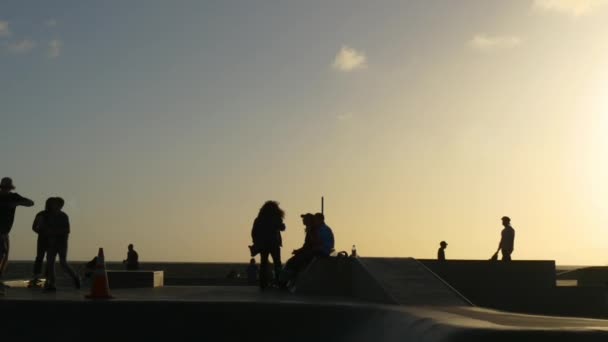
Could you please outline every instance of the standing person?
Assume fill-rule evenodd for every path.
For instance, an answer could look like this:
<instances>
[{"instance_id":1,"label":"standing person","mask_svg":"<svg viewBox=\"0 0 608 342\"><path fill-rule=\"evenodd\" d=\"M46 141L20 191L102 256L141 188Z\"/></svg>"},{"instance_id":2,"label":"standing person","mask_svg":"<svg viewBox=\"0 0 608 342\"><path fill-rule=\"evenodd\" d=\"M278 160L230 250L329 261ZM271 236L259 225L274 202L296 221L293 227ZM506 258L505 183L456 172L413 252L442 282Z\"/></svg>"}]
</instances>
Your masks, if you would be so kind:
<instances>
[{"instance_id":1,"label":"standing person","mask_svg":"<svg viewBox=\"0 0 608 342\"><path fill-rule=\"evenodd\" d=\"M281 232L286 230L284 222L284 212L280 207L278 202L274 201L267 201L260 209L258 215L254 221L251 234L253 241L253 246L250 247L250 250L259 252L261 256L260 266L259 285L262 290L268 286L268 268L269 256L272 256L275 271L274 274L277 279L282 268L281 257L281 253L282 241Z\"/></svg>"},{"instance_id":2,"label":"standing person","mask_svg":"<svg viewBox=\"0 0 608 342\"><path fill-rule=\"evenodd\" d=\"M48 246L48 238L44 230L45 221L51 213L52 203L55 198L51 197L46 200L44 210L39 212L36 216L31 229L37 234L37 244L35 261L34 262L33 277L29 285L31 287L35 287L39 286L40 279L44 258L47 252Z\"/></svg>"},{"instance_id":3,"label":"standing person","mask_svg":"<svg viewBox=\"0 0 608 342\"><path fill-rule=\"evenodd\" d=\"M438 249L437 256L438 261L444 261L446 260L445 253L445 249L446 249L448 245L445 241L441 241L440 244L440 248Z\"/></svg>"},{"instance_id":4,"label":"standing person","mask_svg":"<svg viewBox=\"0 0 608 342\"><path fill-rule=\"evenodd\" d=\"M10 245L9 238L9 234L13 225L17 206L32 207L35 203L31 200L23 197L16 193L12 192L15 188L11 178L5 177L0 180L0 279L2 279L3 274L6 269L8 263L9 249ZM0 295L5 295L5 287L3 283L0 283Z\"/></svg>"},{"instance_id":5,"label":"standing person","mask_svg":"<svg viewBox=\"0 0 608 342\"><path fill-rule=\"evenodd\" d=\"M46 271L47 275L47 281L45 285L45 292L56 292L56 285L55 262L57 256L59 256L60 263L63 269L73 280L76 289L80 289L81 286L79 278L72 268L67 264L68 240L70 229L69 217L62 209L64 205L64 199L57 197L53 199L49 214L43 229L48 238L47 265Z\"/></svg>"},{"instance_id":6,"label":"standing person","mask_svg":"<svg viewBox=\"0 0 608 342\"><path fill-rule=\"evenodd\" d=\"M126 269L129 270L138 270L139 268L138 254L134 249L133 243L128 245L128 250L127 259L122 261L125 265L126 263Z\"/></svg>"},{"instance_id":7,"label":"standing person","mask_svg":"<svg viewBox=\"0 0 608 342\"><path fill-rule=\"evenodd\" d=\"M501 232L501 239L496 254L500 250L502 253L502 261L511 261L511 255L514 249L514 245L515 231L511 225L511 219L505 215L502 219L502 224L504 228Z\"/></svg>"}]
</instances>

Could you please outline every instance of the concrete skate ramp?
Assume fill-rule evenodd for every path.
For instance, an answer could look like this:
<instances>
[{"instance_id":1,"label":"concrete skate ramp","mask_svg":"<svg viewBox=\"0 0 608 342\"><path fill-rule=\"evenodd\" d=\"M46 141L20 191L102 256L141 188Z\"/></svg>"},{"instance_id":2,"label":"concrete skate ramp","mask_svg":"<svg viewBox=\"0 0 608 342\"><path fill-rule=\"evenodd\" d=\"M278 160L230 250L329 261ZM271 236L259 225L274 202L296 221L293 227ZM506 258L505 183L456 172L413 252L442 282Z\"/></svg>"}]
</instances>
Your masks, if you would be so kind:
<instances>
[{"instance_id":1,"label":"concrete skate ramp","mask_svg":"<svg viewBox=\"0 0 608 342\"><path fill-rule=\"evenodd\" d=\"M327 258L325 259L316 259L298 279L297 284L297 292L302 294L346 297L386 304L438 306L470 306L470 302L415 259L409 258Z\"/></svg>"},{"instance_id":2,"label":"concrete skate ramp","mask_svg":"<svg viewBox=\"0 0 608 342\"><path fill-rule=\"evenodd\" d=\"M362 265L380 284L395 302L402 305L448 306L470 306L471 304L467 299L418 261L412 258L362 258L358 260Z\"/></svg>"},{"instance_id":3,"label":"concrete skate ramp","mask_svg":"<svg viewBox=\"0 0 608 342\"><path fill-rule=\"evenodd\" d=\"M3 312L2 336L8 340L81 341L134 341L153 340L179 341L200 340L225 341L344 341L352 342L365 341L379 342L384 341L456 341L461 342L492 341L552 341L608 341L608 320L574 319L510 314L470 307L425 307L371 304L357 301L323 297L300 296L271 291L262 293L250 287L166 287L155 289L119 290L113 291L116 301L84 301L82 294L74 291L60 291L56 294L47 295L37 291L19 288L8 292L8 296L0 301Z\"/></svg>"}]
</instances>

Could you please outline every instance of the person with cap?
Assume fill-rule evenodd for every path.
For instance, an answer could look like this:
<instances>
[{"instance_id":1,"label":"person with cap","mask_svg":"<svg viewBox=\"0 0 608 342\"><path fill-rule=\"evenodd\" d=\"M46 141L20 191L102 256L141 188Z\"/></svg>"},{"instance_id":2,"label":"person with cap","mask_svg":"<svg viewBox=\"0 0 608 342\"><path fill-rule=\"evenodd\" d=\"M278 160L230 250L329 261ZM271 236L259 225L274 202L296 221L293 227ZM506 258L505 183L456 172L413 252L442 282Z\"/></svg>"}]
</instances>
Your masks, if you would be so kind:
<instances>
[{"instance_id":1,"label":"person with cap","mask_svg":"<svg viewBox=\"0 0 608 342\"><path fill-rule=\"evenodd\" d=\"M290 282L293 282L299 272L305 268L316 256L321 256L322 252L323 246L319 233L319 226L315 224L314 214L309 213L300 215L303 224L305 227L305 238L303 246L301 248L293 250L292 255L293 255L287 262L281 274L279 284L281 288L286 288Z\"/></svg>"},{"instance_id":2,"label":"person with cap","mask_svg":"<svg viewBox=\"0 0 608 342\"><path fill-rule=\"evenodd\" d=\"M501 220L504 228L501 232L501 238L496 255L500 250L502 253L502 261L511 261L511 255L514 249L515 231L511 225L511 219L505 215Z\"/></svg>"},{"instance_id":3,"label":"person with cap","mask_svg":"<svg viewBox=\"0 0 608 342\"><path fill-rule=\"evenodd\" d=\"M445 253L445 249L446 249L448 245L445 241L441 241L440 244L440 248L438 249L437 256L438 261L444 261L446 260Z\"/></svg>"},{"instance_id":4,"label":"person with cap","mask_svg":"<svg viewBox=\"0 0 608 342\"><path fill-rule=\"evenodd\" d=\"M1 280L8 263L9 249L9 234L12 228L14 222L16 209L17 206L31 207L35 204L32 200L25 198L14 192L15 187L11 178L5 177L0 180L0 278ZM0 283L0 295L4 295L5 291L5 287L4 284Z\"/></svg>"}]
</instances>

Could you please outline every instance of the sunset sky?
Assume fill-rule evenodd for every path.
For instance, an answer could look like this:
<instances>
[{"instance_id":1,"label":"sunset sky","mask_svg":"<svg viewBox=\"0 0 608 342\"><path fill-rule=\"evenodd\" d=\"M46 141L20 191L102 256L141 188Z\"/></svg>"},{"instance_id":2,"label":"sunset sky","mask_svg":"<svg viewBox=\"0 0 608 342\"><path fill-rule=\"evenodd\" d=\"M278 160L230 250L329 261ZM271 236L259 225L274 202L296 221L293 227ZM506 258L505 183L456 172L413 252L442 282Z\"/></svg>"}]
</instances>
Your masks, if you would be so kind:
<instances>
[{"instance_id":1,"label":"sunset sky","mask_svg":"<svg viewBox=\"0 0 608 342\"><path fill-rule=\"evenodd\" d=\"M3 0L0 4L0 176L12 176L19 193L36 201L36 208L19 208L11 236L11 259L28 260L35 257L35 237L30 224L48 196L63 196L72 222L69 259L88 260L103 246L110 261L124 259L128 243L134 243L142 261L247 261L251 224L264 200L278 200L286 212L284 260L305 238L299 214L320 209L320 196L326 197L326 215L340 250L349 250L355 243L360 255L434 257L441 239L448 241L447 258L488 259L497 248L503 215L511 215L516 233L514 259L555 259L560 265L608 264L608 10L607 0L452 0L169 1L39 1Z\"/></svg>"}]
</instances>

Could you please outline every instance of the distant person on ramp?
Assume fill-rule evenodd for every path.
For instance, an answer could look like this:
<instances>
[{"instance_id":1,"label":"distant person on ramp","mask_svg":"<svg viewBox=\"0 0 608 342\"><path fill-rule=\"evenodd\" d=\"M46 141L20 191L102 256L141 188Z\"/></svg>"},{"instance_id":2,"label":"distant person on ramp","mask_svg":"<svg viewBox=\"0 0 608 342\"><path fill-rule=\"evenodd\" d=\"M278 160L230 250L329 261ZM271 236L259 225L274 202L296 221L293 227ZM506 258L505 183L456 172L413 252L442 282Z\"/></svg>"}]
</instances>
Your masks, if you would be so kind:
<instances>
[{"instance_id":1,"label":"distant person on ramp","mask_svg":"<svg viewBox=\"0 0 608 342\"><path fill-rule=\"evenodd\" d=\"M62 210L65 203L63 199L56 196L52 202L50 213L46 219L43 230L48 237L48 245L46 271L47 277L47 281L45 285L45 292L56 292L56 282L55 265L56 257L59 256L60 264L65 272L72 278L76 289L80 289L81 285L80 279L71 267L67 264L68 241L70 230L70 224L68 215Z\"/></svg>"},{"instance_id":2,"label":"distant person on ramp","mask_svg":"<svg viewBox=\"0 0 608 342\"><path fill-rule=\"evenodd\" d=\"M139 268L139 264L138 253L134 250L134 246L133 244L129 244L128 246L128 250L127 259L122 261L124 265L125 263L127 271L128 270L138 270Z\"/></svg>"},{"instance_id":3,"label":"distant person on ramp","mask_svg":"<svg viewBox=\"0 0 608 342\"><path fill-rule=\"evenodd\" d=\"M440 244L440 248L438 249L437 256L437 260L440 261L446 261L445 250L446 249L448 245L447 242L443 241L441 241Z\"/></svg>"},{"instance_id":4,"label":"distant person on ramp","mask_svg":"<svg viewBox=\"0 0 608 342\"><path fill-rule=\"evenodd\" d=\"M35 203L31 200L23 197L16 193L12 192L15 188L11 178L5 177L0 180L0 281L8 265L9 249L10 245L9 240L9 234L13 225L17 206L32 207ZM0 296L5 295L5 285L0 282Z\"/></svg>"},{"instance_id":5,"label":"distant person on ramp","mask_svg":"<svg viewBox=\"0 0 608 342\"><path fill-rule=\"evenodd\" d=\"M254 221L251 233L253 245L249 247L252 256L259 253L261 257L260 264L259 281L259 285L262 290L269 286L268 273L269 256L272 256L275 272L275 280L279 275L282 269L281 254L282 241L281 232L285 231L286 227L284 223L284 212L276 201L267 201L260 209L258 215Z\"/></svg>"},{"instance_id":6,"label":"distant person on ramp","mask_svg":"<svg viewBox=\"0 0 608 342\"><path fill-rule=\"evenodd\" d=\"M503 230L501 232L501 239L499 243L498 249L495 255L497 255L498 251L502 251L502 261L511 261L511 255L514 250L515 231L511 225L511 219L505 215L502 219Z\"/></svg>"}]
</instances>

